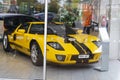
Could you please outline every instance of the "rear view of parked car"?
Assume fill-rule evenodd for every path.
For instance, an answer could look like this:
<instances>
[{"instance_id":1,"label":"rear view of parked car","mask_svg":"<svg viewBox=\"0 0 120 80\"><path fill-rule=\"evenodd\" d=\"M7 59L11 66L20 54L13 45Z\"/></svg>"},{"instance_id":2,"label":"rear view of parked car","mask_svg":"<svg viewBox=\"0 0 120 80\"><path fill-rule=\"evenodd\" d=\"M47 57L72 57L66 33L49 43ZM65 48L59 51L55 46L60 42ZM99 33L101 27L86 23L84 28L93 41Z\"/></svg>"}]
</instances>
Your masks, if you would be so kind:
<instances>
[{"instance_id":1,"label":"rear view of parked car","mask_svg":"<svg viewBox=\"0 0 120 80\"><path fill-rule=\"evenodd\" d=\"M44 12L40 13L34 14L34 18L35 17L41 21L44 21L45 15L45 13ZM48 12L48 22L50 22L55 18L56 14L52 12Z\"/></svg>"},{"instance_id":2,"label":"rear view of parked car","mask_svg":"<svg viewBox=\"0 0 120 80\"><path fill-rule=\"evenodd\" d=\"M2 39L4 33L5 34L9 34L13 32L20 23L28 22L33 21L39 21L39 20L33 17L22 14L18 14L8 13L0 13L0 39Z\"/></svg>"}]
</instances>

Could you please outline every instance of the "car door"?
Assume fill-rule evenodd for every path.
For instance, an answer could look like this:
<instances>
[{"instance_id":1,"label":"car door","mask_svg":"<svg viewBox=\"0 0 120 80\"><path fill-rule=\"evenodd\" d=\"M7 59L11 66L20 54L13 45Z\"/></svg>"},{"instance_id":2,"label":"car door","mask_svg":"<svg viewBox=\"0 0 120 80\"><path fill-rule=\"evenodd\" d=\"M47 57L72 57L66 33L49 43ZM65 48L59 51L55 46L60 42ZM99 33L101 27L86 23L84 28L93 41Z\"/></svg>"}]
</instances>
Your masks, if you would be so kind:
<instances>
[{"instance_id":1,"label":"car door","mask_svg":"<svg viewBox=\"0 0 120 80\"><path fill-rule=\"evenodd\" d=\"M13 42L15 43L18 50L27 54L28 54L29 50L28 49L28 43L27 38L29 34L28 33L27 34L28 30L30 24L28 23L24 23L23 25L22 23L15 33L14 36L15 41Z\"/></svg>"}]
</instances>

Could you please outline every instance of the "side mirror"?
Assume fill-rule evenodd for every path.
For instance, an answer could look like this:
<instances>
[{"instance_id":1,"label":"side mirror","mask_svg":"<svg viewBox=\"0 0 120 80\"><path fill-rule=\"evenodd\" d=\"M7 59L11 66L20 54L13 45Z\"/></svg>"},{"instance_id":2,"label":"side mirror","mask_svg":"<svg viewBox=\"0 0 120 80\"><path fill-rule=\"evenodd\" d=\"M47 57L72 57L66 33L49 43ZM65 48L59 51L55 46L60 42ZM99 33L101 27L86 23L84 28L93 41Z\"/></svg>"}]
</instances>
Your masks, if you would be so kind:
<instances>
[{"instance_id":1,"label":"side mirror","mask_svg":"<svg viewBox=\"0 0 120 80\"><path fill-rule=\"evenodd\" d=\"M19 29L18 32L21 33L25 33L25 29Z\"/></svg>"}]
</instances>

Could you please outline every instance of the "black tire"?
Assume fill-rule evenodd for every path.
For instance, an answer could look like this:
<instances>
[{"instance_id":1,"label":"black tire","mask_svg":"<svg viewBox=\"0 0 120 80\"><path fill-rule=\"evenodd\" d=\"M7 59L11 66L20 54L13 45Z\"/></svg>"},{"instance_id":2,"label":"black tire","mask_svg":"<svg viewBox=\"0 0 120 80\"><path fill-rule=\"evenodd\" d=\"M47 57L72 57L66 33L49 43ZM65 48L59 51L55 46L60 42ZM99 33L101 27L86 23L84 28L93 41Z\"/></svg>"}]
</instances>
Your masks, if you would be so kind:
<instances>
[{"instance_id":1,"label":"black tire","mask_svg":"<svg viewBox=\"0 0 120 80\"><path fill-rule=\"evenodd\" d=\"M3 41L2 42L4 51L9 52L11 51L10 42L9 44L8 36L5 32L3 36Z\"/></svg>"},{"instance_id":2,"label":"black tire","mask_svg":"<svg viewBox=\"0 0 120 80\"><path fill-rule=\"evenodd\" d=\"M42 52L38 44L36 43L38 42L32 42L30 49L31 57L32 63L37 66L42 66L43 64L43 57Z\"/></svg>"}]
</instances>

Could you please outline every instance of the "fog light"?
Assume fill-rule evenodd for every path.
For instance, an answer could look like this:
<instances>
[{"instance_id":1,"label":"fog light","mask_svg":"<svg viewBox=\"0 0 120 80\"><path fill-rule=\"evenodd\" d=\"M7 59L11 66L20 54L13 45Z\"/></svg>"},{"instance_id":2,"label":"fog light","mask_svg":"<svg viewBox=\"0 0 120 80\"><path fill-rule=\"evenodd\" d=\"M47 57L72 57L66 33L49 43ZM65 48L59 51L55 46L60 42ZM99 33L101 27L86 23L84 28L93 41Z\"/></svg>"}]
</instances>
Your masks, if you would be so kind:
<instances>
[{"instance_id":1,"label":"fog light","mask_svg":"<svg viewBox=\"0 0 120 80\"><path fill-rule=\"evenodd\" d=\"M64 61L65 59L65 55L56 55L56 59L59 61Z\"/></svg>"}]
</instances>

